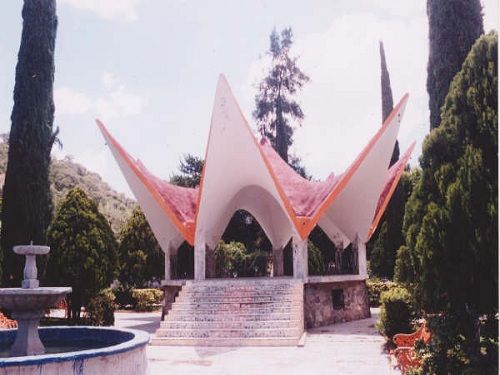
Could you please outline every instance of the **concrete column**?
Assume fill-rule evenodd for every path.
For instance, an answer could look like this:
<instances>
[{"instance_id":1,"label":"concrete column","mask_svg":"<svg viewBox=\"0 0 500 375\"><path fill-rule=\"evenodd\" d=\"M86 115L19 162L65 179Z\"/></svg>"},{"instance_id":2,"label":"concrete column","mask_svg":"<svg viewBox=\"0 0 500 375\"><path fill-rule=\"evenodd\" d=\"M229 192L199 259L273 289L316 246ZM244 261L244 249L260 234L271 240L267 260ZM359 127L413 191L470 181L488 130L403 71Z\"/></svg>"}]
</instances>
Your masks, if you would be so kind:
<instances>
[{"instance_id":1,"label":"concrete column","mask_svg":"<svg viewBox=\"0 0 500 375\"><path fill-rule=\"evenodd\" d=\"M284 259L283 255L284 251L283 247L278 247L280 248L273 248L272 250L273 272L273 277L283 276L284 274Z\"/></svg>"},{"instance_id":2,"label":"concrete column","mask_svg":"<svg viewBox=\"0 0 500 375\"><path fill-rule=\"evenodd\" d=\"M353 249L357 250L358 267L358 271L359 275L368 278L367 269L366 249L366 245L356 233L355 241L354 239L353 244Z\"/></svg>"},{"instance_id":3,"label":"concrete column","mask_svg":"<svg viewBox=\"0 0 500 375\"><path fill-rule=\"evenodd\" d=\"M216 277L215 256L215 250L210 248L211 247L206 246L206 261L205 259L206 265L206 277L209 278L214 278Z\"/></svg>"},{"instance_id":4,"label":"concrete column","mask_svg":"<svg viewBox=\"0 0 500 375\"><path fill-rule=\"evenodd\" d=\"M172 277L171 270L171 247L169 246L166 251L164 255L165 256L164 275L165 273L164 280L166 281L171 280L171 275Z\"/></svg>"},{"instance_id":5,"label":"concrete column","mask_svg":"<svg viewBox=\"0 0 500 375\"><path fill-rule=\"evenodd\" d=\"M205 280L206 255L206 246L204 241L199 241L195 243L194 250L194 279L197 281Z\"/></svg>"},{"instance_id":6,"label":"concrete column","mask_svg":"<svg viewBox=\"0 0 500 375\"><path fill-rule=\"evenodd\" d=\"M301 279L305 280L308 276L308 257L307 238L303 240L295 236L292 241L293 253L293 277L297 279Z\"/></svg>"}]
</instances>

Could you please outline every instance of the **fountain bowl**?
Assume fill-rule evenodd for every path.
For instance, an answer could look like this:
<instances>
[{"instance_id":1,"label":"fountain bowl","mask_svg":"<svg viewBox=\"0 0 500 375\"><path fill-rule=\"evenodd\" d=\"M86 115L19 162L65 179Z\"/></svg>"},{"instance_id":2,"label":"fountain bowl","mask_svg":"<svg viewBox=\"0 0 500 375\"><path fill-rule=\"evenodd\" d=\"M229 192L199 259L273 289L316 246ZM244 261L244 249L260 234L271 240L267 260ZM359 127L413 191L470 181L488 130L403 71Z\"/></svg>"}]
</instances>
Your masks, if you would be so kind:
<instances>
[{"instance_id":1,"label":"fountain bowl","mask_svg":"<svg viewBox=\"0 0 500 375\"><path fill-rule=\"evenodd\" d=\"M39 327L39 335L47 350L46 354L33 356L11 357L5 357L16 336L16 330L0 330L0 375L15 374L19 375L76 374L83 375L90 374L105 374L136 375L145 374L147 370L146 345L149 341L149 334L139 330L98 327L73 327L64 326L60 327Z\"/></svg>"},{"instance_id":2,"label":"fountain bowl","mask_svg":"<svg viewBox=\"0 0 500 375\"><path fill-rule=\"evenodd\" d=\"M17 254L20 255L44 255L49 253L50 251L50 247L48 246L34 245L19 245L13 247L13 251Z\"/></svg>"},{"instance_id":3,"label":"fountain bowl","mask_svg":"<svg viewBox=\"0 0 500 375\"><path fill-rule=\"evenodd\" d=\"M37 288L0 288L0 307L3 308L14 311L21 311L44 310L52 306L53 306L67 294L71 292L71 287L39 287Z\"/></svg>"}]
</instances>

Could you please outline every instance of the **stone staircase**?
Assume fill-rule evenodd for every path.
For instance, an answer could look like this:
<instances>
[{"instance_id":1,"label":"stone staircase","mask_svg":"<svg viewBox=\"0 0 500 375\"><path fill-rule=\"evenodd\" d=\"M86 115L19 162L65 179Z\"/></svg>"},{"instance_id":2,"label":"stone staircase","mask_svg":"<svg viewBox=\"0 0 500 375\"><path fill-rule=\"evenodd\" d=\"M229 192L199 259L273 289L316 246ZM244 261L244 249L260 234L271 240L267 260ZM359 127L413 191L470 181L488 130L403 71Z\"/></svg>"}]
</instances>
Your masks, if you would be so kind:
<instances>
[{"instance_id":1,"label":"stone staircase","mask_svg":"<svg viewBox=\"0 0 500 375\"><path fill-rule=\"evenodd\" d=\"M267 279L247 279L204 280L200 282L188 281L179 294L175 302L151 341L152 345L228 346L297 346L304 331L303 298L303 281L285 278Z\"/></svg>"}]
</instances>

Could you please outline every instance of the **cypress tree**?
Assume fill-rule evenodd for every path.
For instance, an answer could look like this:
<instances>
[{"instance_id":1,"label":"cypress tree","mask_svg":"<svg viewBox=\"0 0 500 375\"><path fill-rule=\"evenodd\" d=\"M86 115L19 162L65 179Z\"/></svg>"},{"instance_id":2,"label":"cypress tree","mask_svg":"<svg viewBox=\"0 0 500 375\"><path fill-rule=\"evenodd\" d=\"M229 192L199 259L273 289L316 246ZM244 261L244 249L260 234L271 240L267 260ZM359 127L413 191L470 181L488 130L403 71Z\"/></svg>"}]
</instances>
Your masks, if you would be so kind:
<instances>
[{"instance_id":1,"label":"cypress tree","mask_svg":"<svg viewBox=\"0 0 500 375\"><path fill-rule=\"evenodd\" d=\"M480 369L476 373L498 373L498 328L494 329L491 337L487 329L488 324L498 325L498 54L498 37L495 32L477 39L460 70L453 80L441 111L441 125L432 131L425 139L421 159L422 173L406 206L404 225L407 245L413 252L416 299L422 309L428 313L440 313L457 332L454 343L445 338L450 334L439 330L439 319L434 327L436 334L434 344L443 350L433 350L428 364L433 370L424 369L424 373L461 373L465 365L471 368Z\"/></svg>"},{"instance_id":2,"label":"cypress tree","mask_svg":"<svg viewBox=\"0 0 500 375\"><path fill-rule=\"evenodd\" d=\"M164 276L164 264L165 256L158 243L143 213L140 208L136 208L122 229L120 235L120 244L118 248L120 268L118 278L120 282L127 290L133 288L143 288L149 286L150 282L155 281L159 282Z\"/></svg>"},{"instance_id":3,"label":"cypress tree","mask_svg":"<svg viewBox=\"0 0 500 375\"><path fill-rule=\"evenodd\" d=\"M118 256L116 240L108 221L99 211L95 202L90 199L81 189L76 188L69 191L59 207L50 228L48 235L48 242L51 247L46 273L48 282L57 285L69 285L73 289L69 298L70 310L70 317L76 321L80 316L81 307L87 305L92 297L96 296L101 290L109 286L115 277L118 264Z\"/></svg>"},{"instance_id":4,"label":"cypress tree","mask_svg":"<svg viewBox=\"0 0 500 375\"><path fill-rule=\"evenodd\" d=\"M7 285L20 284L24 259L12 253L12 245L33 243L43 245L46 241L46 233L52 216L52 205L49 181L50 154L57 132L53 132L54 107L53 98L54 64L54 54L57 23L55 0L26 0L22 11L23 28L16 72L14 95L14 105L11 117L12 124L9 139L9 149L3 199L1 244L3 255L3 282Z\"/></svg>"},{"instance_id":5,"label":"cypress tree","mask_svg":"<svg viewBox=\"0 0 500 375\"><path fill-rule=\"evenodd\" d=\"M382 40L379 44L381 64L381 84L382 106L382 122L384 122L390 114L393 109L393 100L392 91L391 87L389 74L387 66L384 48ZM395 145L393 152L390 163L391 167L399 158L399 145L397 139Z\"/></svg>"},{"instance_id":6,"label":"cypress tree","mask_svg":"<svg viewBox=\"0 0 500 375\"><path fill-rule=\"evenodd\" d=\"M458 73L472 45L483 32L482 9L480 0L427 0L427 12L429 24L429 52L427 84L427 90L429 94L430 124L431 130L439 126L441 121L440 112L453 77Z\"/></svg>"}]
</instances>

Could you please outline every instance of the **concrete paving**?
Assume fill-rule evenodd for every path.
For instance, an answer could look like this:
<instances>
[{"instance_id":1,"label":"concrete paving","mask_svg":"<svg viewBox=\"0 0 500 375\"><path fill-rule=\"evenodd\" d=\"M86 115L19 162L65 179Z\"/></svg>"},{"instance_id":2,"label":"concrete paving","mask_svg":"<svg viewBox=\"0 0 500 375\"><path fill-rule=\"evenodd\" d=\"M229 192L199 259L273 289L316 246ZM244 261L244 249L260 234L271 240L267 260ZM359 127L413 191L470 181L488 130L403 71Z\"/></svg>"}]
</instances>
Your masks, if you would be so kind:
<instances>
[{"instance_id":1,"label":"concrete paving","mask_svg":"<svg viewBox=\"0 0 500 375\"><path fill-rule=\"evenodd\" d=\"M378 317L378 309L372 309L372 318L352 322L332 325L308 331L304 347L244 347L234 348L212 347L184 347L148 346L147 351L149 362L149 370L151 375L172 373L177 374L261 374L265 372L271 374L318 374L340 375L355 374L401 374L392 368L389 355L384 350L384 339L375 330L374 325ZM117 312L115 316L115 326L139 329L152 333L160 326L160 312L145 313Z\"/></svg>"}]
</instances>

